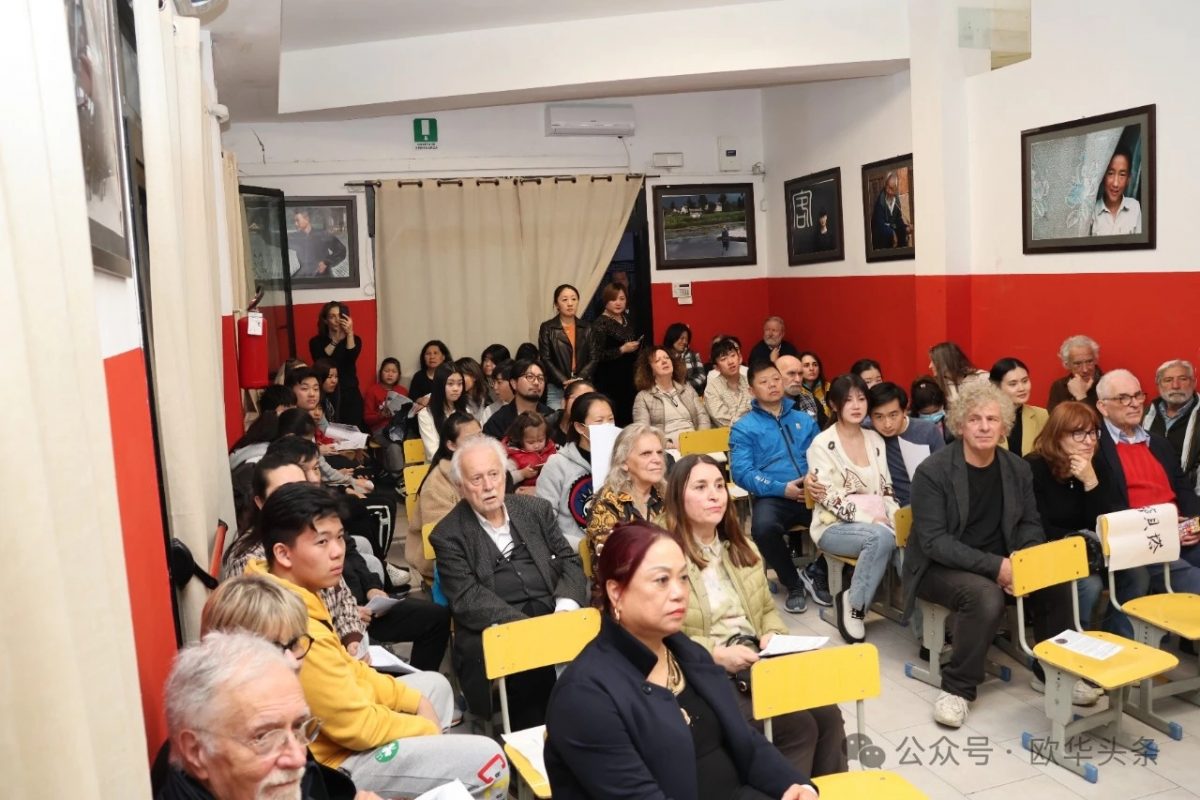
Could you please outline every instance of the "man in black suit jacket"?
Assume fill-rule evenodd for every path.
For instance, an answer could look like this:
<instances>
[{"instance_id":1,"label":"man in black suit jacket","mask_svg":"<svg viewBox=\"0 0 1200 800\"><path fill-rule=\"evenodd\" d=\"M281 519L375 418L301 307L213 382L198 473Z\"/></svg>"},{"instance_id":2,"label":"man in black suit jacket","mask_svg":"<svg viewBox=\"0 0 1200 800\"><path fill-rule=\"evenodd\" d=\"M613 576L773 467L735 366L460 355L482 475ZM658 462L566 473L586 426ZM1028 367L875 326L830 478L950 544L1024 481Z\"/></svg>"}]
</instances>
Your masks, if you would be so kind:
<instances>
[{"instance_id":1,"label":"man in black suit jacket","mask_svg":"<svg viewBox=\"0 0 1200 800\"><path fill-rule=\"evenodd\" d=\"M1200 516L1200 501L1181 471L1178 454L1166 439L1148 432L1141 426L1146 397L1136 377L1126 370L1118 369L1104 374L1097 384L1097 408L1104 420L1101 430L1100 446L1093 457L1093 466L1102 485L1108 486L1117 510L1163 502L1174 502L1180 517ZM1171 586L1177 592L1200 593L1200 536L1192 535L1181 539L1181 558L1171 564ZM1131 466L1141 464L1132 448L1146 447L1162 470L1150 470L1140 477L1132 497L1124 458ZM1161 565L1153 565L1150 569L1149 591L1153 593L1164 591Z\"/></svg>"},{"instance_id":2,"label":"man in black suit jacket","mask_svg":"<svg viewBox=\"0 0 1200 800\"><path fill-rule=\"evenodd\" d=\"M977 686L984 680L987 650L998 630L1012 589L1011 553L1045 541L1035 499L1030 467L1022 458L998 446L1014 423L1015 410L1009 398L989 381L964 383L948 421L958 440L928 457L915 471L911 490L913 524L903 563L906 613L910 613L918 597L954 611L953 655L942 671L942 692L934 703L934 721L950 727L960 727L966 720L969 702L976 698ZM1032 593L1026 600L1037 642L1053 636L1072 626L1070 587L1064 584ZM1103 693L1079 683L1072 698L1079 704L1093 705ZM1039 667L1035 667L1035 677L1045 685Z\"/></svg>"},{"instance_id":3,"label":"man in black suit jacket","mask_svg":"<svg viewBox=\"0 0 1200 800\"><path fill-rule=\"evenodd\" d=\"M454 643L455 666L471 712L491 719L491 687L483 669L481 633L486 627L550 613L579 609L586 601L587 584L578 555L558 530L554 508L545 500L529 495L505 495L506 452L496 439L476 435L459 444L451 463L451 478L464 497L434 529L430 539L436 555L437 572L455 622ZM507 681L511 722L515 729L541 725L555 674L552 667L511 676Z\"/></svg>"}]
</instances>

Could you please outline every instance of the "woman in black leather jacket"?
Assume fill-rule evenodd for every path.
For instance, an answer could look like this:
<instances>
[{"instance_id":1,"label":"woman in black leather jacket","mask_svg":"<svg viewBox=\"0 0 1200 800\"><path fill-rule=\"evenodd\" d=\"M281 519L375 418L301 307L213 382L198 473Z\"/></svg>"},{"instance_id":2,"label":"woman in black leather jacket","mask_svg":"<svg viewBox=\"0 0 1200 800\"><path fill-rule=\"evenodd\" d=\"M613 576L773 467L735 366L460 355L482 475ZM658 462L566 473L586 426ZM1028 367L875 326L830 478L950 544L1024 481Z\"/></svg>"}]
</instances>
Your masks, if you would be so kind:
<instances>
[{"instance_id":1,"label":"woman in black leather jacket","mask_svg":"<svg viewBox=\"0 0 1200 800\"><path fill-rule=\"evenodd\" d=\"M539 356L547 378L547 405L554 409L561 409L563 402L563 389L576 380L589 380L594 366L589 339L590 325L576 317L579 301L579 294L576 288L567 283L554 288L553 300L557 315L541 324L538 337Z\"/></svg>"}]
</instances>

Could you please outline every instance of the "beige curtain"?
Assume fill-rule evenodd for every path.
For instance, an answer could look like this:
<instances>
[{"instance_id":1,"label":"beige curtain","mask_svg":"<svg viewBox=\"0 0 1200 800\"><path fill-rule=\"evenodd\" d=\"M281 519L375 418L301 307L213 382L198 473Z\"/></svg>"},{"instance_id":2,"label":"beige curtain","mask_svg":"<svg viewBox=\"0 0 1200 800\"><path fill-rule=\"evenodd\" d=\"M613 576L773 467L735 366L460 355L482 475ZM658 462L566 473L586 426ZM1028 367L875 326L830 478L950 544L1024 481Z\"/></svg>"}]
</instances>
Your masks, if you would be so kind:
<instances>
[{"instance_id":1,"label":"beige curtain","mask_svg":"<svg viewBox=\"0 0 1200 800\"><path fill-rule=\"evenodd\" d=\"M221 152L204 110L198 20L174 16L169 3L159 10L157 0L135 0L146 173L152 321L152 364L156 386L159 435L170 533L188 545L199 564L207 564L218 519L234 524L232 491L224 441L219 294L216 252L214 161ZM198 636L199 614L207 592L194 580L179 596L181 625L186 640Z\"/></svg>"},{"instance_id":2,"label":"beige curtain","mask_svg":"<svg viewBox=\"0 0 1200 800\"><path fill-rule=\"evenodd\" d=\"M416 370L417 350L426 339L443 339L455 355L476 355L491 342L501 342L512 348L524 341L534 341L539 323L552 315L550 291L560 282L577 285L585 303L596 289L618 243L642 183L641 176L582 176L570 178L426 180L401 184L386 182L377 193L377 228L379 328L380 354L400 356L408 374Z\"/></svg>"},{"instance_id":3,"label":"beige curtain","mask_svg":"<svg viewBox=\"0 0 1200 800\"><path fill-rule=\"evenodd\" d=\"M6 428L21 444L0 461L0 488L7 527L0 570L7 610L0 617L0 741L4 797L140 798L149 796L145 741L114 473L110 426L98 332L79 132L63 4L37 0L6 3L0 43L0 103L10 121L0 127L0 317L5 320Z\"/></svg>"},{"instance_id":4,"label":"beige curtain","mask_svg":"<svg viewBox=\"0 0 1200 800\"><path fill-rule=\"evenodd\" d=\"M240 317L245 311L247 303L253 298L253 288L249 279L246 264L246 225L239 194L239 183L237 159L234 153L226 151L222 157L222 182L230 263L230 273L229 278L232 288L232 299L235 318Z\"/></svg>"}]
</instances>

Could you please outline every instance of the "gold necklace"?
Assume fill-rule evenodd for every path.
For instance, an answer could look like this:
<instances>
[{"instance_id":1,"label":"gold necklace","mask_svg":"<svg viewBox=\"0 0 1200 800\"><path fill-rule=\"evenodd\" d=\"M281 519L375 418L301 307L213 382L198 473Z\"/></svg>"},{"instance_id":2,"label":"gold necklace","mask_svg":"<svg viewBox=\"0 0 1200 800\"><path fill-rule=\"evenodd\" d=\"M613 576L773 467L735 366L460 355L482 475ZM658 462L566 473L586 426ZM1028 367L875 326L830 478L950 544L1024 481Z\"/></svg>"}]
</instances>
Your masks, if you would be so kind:
<instances>
[{"instance_id":1,"label":"gold necklace","mask_svg":"<svg viewBox=\"0 0 1200 800\"><path fill-rule=\"evenodd\" d=\"M666 657L667 665L667 688L674 696L678 697L686 686L686 679L678 663L668 648ZM692 724L692 720L686 709L680 706L680 710L685 723L690 727Z\"/></svg>"}]
</instances>

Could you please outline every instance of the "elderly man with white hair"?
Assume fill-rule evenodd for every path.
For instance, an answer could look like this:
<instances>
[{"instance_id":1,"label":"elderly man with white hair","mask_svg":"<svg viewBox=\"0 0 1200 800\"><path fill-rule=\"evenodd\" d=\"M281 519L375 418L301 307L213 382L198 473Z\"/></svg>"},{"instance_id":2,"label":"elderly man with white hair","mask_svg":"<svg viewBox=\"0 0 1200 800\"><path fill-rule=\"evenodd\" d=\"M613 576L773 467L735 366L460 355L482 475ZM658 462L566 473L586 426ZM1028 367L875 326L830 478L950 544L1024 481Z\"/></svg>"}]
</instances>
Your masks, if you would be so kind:
<instances>
[{"instance_id":1,"label":"elderly man with white hair","mask_svg":"<svg viewBox=\"0 0 1200 800\"><path fill-rule=\"evenodd\" d=\"M483 669L481 632L489 626L582 607L586 603L587 585L579 557L558 528L554 508L543 498L521 494L505 495L506 452L496 439L479 434L459 442L451 461L450 476L463 498L433 529L430 540L436 555L437 572L455 623L453 651L455 666L470 712L491 719L491 686ZM511 676L507 682L511 723L517 729L541 725L556 675L552 667Z\"/></svg>"},{"instance_id":2,"label":"elderly man with white hair","mask_svg":"<svg viewBox=\"0 0 1200 800\"><path fill-rule=\"evenodd\" d=\"M988 649L999 628L1013 589L1011 554L1046 541L1036 503L1030 465L1019 456L998 446L1012 427L1016 412L1010 397L987 380L964 383L951 409L947 424L959 438L923 461L914 474L911 491L913 526L903 565L906 614L911 613L917 596L953 611L953 654L942 672L942 691L934 703L933 720L948 727L961 727L984 676ZM1063 584L1031 593L1026 602L1037 642L1053 636L1072 626L1072 605L1069 586ZM1103 692L1079 681L1073 690L1073 701L1080 705L1094 705ZM1044 692L1044 675L1035 662L1033 688Z\"/></svg>"},{"instance_id":3,"label":"elderly man with white hair","mask_svg":"<svg viewBox=\"0 0 1200 800\"><path fill-rule=\"evenodd\" d=\"M781 356L798 356L799 352L793 344L785 339L786 327L783 317L771 316L764 321L763 330L763 338L752 349L749 356L749 364L765 361L769 361L773 363Z\"/></svg>"},{"instance_id":4,"label":"elderly man with white hair","mask_svg":"<svg viewBox=\"0 0 1200 800\"><path fill-rule=\"evenodd\" d=\"M1177 359L1166 362L1157 369L1155 378L1160 396L1150 403L1141 425L1150 433L1167 439L1178 457L1180 466L1188 483L1195 492L1197 488L1197 475L1200 470L1200 431L1196 430L1200 404L1197 400L1194 367L1188 360Z\"/></svg>"},{"instance_id":5,"label":"elderly man with white hair","mask_svg":"<svg viewBox=\"0 0 1200 800\"><path fill-rule=\"evenodd\" d=\"M1051 412L1058 403L1073 400L1087 403L1095 408L1097 400L1096 382L1104 374L1099 366L1100 346L1096 341L1086 335L1078 334L1067 338L1059 348L1059 357L1068 374L1051 383L1046 411Z\"/></svg>"},{"instance_id":6,"label":"elderly man with white hair","mask_svg":"<svg viewBox=\"0 0 1200 800\"><path fill-rule=\"evenodd\" d=\"M1098 383L1098 409L1104 421L1100 434L1100 443L1092 460L1100 483L1107 487L1116 510L1166 503L1175 503L1181 518L1200 516L1200 501L1180 469L1178 456L1167 439L1149 432L1141 425L1146 397L1136 377L1128 370L1120 369L1105 374ZM1171 565L1171 585L1176 591L1200 593L1200 534L1188 534L1181 539L1181 558ZM1156 565L1150 569L1150 592L1163 591L1161 569Z\"/></svg>"},{"instance_id":7,"label":"elderly man with white hair","mask_svg":"<svg viewBox=\"0 0 1200 800\"><path fill-rule=\"evenodd\" d=\"M321 721L312 716L296 674L297 662L276 645L250 633L212 633L179 653L165 687L165 696L171 766L155 797L161 800L380 800L373 792L356 792L352 781L341 773L321 766L308 755L307 746L316 737Z\"/></svg>"}]
</instances>

